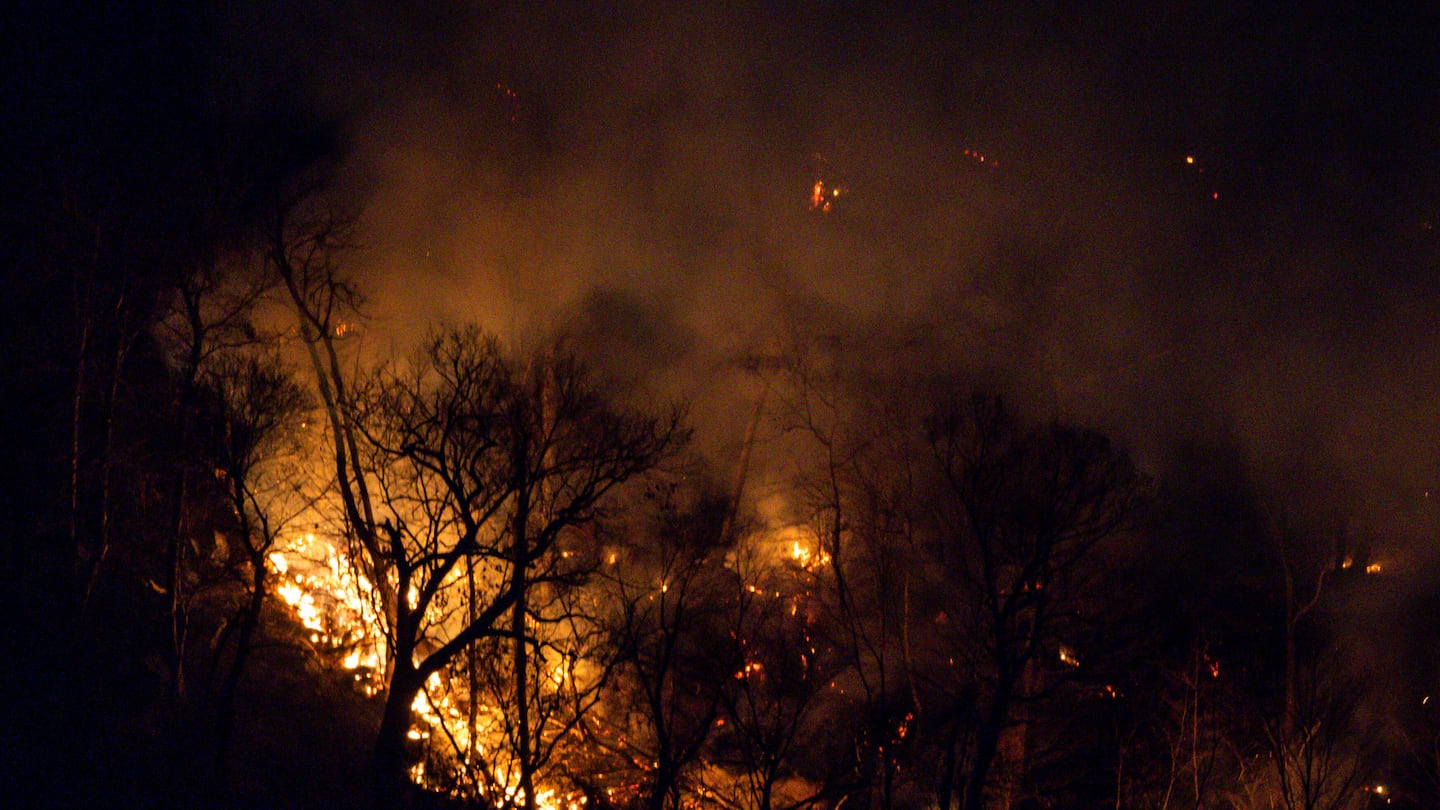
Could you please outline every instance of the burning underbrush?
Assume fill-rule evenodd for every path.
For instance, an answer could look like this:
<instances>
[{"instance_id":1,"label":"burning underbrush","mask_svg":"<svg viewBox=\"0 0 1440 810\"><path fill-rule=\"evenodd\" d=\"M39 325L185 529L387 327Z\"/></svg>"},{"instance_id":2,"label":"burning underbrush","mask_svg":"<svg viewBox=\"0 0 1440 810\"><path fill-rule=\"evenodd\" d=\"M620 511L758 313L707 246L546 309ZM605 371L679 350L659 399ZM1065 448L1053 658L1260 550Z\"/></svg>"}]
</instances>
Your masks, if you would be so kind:
<instances>
[{"instance_id":1,"label":"burning underbrush","mask_svg":"<svg viewBox=\"0 0 1440 810\"><path fill-rule=\"evenodd\" d=\"M647 698L682 701L707 687L682 682L683 672L646 672L642 641L617 629L617 611L660 623L645 631L663 634L676 613L695 608L696 571L704 569L708 587L728 590L717 602L724 621L725 649L691 651L697 662L723 670L706 681L724 688L710 693L708 709L691 704L703 726L690 731L693 741L720 740L707 757L685 764L683 779L672 773L665 778L685 784L686 806L746 807L752 803L756 767L734 751L743 734L763 735L773 722L798 722L819 703L786 707L781 692L813 679L816 694L828 690L834 700L849 700L821 671L809 626L814 622L813 588L830 560L814 536L802 528L792 527L757 534L744 550L720 550L693 563L690 573L661 569L616 545L594 554L595 569L580 587L552 591L527 620L531 651L526 664L525 711L517 705L512 640L500 637L478 641L426 679L411 704L409 777L417 786L462 802L502 808L525 806L518 725L524 717L538 767L530 793L541 810L631 806L644 801L667 754L657 748L655 718L633 708ZM387 685L388 644L380 597L355 560L322 535L307 533L280 544L267 558L274 604L294 629L296 646L318 678L350 694L369 721ZM461 567L446 580L451 598L434 600L426 626L440 639L471 611L469 596L494 573ZM788 625L796 643L791 650L768 649L739 635L742 627L758 631L760 621ZM766 791L802 802L820 788L801 774L770 773ZM738 730L736 717L756 725Z\"/></svg>"}]
</instances>

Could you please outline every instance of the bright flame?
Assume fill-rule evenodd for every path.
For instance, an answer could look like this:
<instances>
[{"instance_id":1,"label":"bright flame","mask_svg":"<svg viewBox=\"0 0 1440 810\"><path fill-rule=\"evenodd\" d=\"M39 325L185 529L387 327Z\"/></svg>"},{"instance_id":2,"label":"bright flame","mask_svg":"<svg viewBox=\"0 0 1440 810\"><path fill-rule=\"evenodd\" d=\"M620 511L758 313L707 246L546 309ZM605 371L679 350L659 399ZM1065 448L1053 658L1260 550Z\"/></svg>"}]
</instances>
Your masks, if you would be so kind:
<instances>
[{"instance_id":1,"label":"bright flame","mask_svg":"<svg viewBox=\"0 0 1440 810\"><path fill-rule=\"evenodd\" d=\"M827 566L831 561L831 556L822 549L812 547L798 539L791 541L788 553L789 558L806 570L813 571Z\"/></svg>"},{"instance_id":2,"label":"bright flame","mask_svg":"<svg viewBox=\"0 0 1440 810\"><path fill-rule=\"evenodd\" d=\"M298 536L267 557L267 566L274 572L273 591L305 629L315 652L353 675L356 688L373 697L384 688L387 651L377 589L334 544L309 534ZM519 775L505 755L507 719L504 708L483 703L470 694L465 678L446 672L432 672L411 705L413 724L406 736L426 750L426 758L409 771L415 783L452 794L455 798L492 803L497 807L525 806L519 791ZM600 674L574 653L563 653L538 671L541 694L559 694L564 690L589 690ZM583 810L585 796L547 785L537 785L533 804L537 810ZM438 633L458 616L453 609L432 605L425 618ZM445 584L457 586L466 579L461 571L453 571ZM418 606L419 590L413 587L404 595L411 606ZM472 781L463 775L477 771L495 774Z\"/></svg>"},{"instance_id":3,"label":"bright flame","mask_svg":"<svg viewBox=\"0 0 1440 810\"><path fill-rule=\"evenodd\" d=\"M309 633L307 637L320 655L337 655L339 667L356 673L356 686L370 696L379 691L385 654L383 627L377 608L378 599L369 580L356 572L349 558L329 543L317 540L314 534L306 534L267 556L267 564L277 577L274 591Z\"/></svg>"}]
</instances>

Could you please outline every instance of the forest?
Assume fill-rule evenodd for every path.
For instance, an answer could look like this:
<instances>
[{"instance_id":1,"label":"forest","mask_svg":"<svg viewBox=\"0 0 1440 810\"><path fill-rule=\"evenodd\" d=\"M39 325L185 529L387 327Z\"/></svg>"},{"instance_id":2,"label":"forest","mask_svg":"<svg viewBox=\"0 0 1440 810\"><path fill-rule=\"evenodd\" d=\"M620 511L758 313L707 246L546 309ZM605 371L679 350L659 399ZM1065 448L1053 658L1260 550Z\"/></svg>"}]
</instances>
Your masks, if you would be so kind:
<instances>
[{"instance_id":1,"label":"forest","mask_svg":"<svg viewBox=\"0 0 1440 810\"><path fill-rule=\"evenodd\" d=\"M1049 808L1423 808L1440 806L1439 594L1430 490L1382 511L1339 465L1258 451L1233 431L1203 429L1177 438L1162 464L1124 428L1035 393L995 363L911 362L922 337L868 331L803 295L788 304L807 311L723 357L723 396L666 382L665 342L622 302L598 294L520 331L462 307L397 326L375 265L376 220L347 166L358 146L352 129L307 107L283 81L242 105L213 63L210 10L151 17L114 9L92 21L27 20L20 53L6 221L4 554L0 575L6 715L0 779L19 807L485 807L495 810L771 810ZM796 189L796 218L818 238L844 225L851 188L817 163ZM516 92L501 84L504 105L485 123L502 130L520 115ZM1000 264L1053 255L1048 247L1008 243ZM58 57L77 41L107 58ZM531 131L501 145L532 151Z\"/></svg>"}]
</instances>

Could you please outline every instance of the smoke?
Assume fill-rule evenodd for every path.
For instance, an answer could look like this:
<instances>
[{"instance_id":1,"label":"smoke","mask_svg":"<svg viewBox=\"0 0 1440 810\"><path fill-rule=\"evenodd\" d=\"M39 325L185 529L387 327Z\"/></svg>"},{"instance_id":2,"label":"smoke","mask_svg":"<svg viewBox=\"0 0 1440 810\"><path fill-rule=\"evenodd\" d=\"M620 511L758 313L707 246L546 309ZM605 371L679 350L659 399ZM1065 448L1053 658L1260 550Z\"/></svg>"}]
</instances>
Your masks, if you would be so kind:
<instances>
[{"instance_id":1,"label":"smoke","mask_svg":"<svg viewBox=\"0 0 1440 810\"><path fill-rule=\"evenodd\" d=\"M254 5L231 21L223 57L260 87L291 88L318 119L338 121L348 137L343 187L363 204L367 249L357 261L382 333L403 346L435 320L474 320L520 344L562 331L589 349L604 372L694 403L702 441L722 467L735 462L757 391L740 362L790 344L796 334L838 339L848 363L975 380L1041 414L1058 414L1109 431L1161 477L1183 462L1185 446L1233 440L1254 480L1280 491L1299 469L1344 490L1356 523L1402 551L1430 534L1435 520L1422 494L1436 478L1436 336L1435 226L1434 91L1383 66L1423 44L1425 26L1383 15L1263 16L1244 7L1117 3L1088 11L1036 4L924 4L900 10L873 4L469 3ZM1330 495L1295 494L1298 511L1329 509ZM811 209L817 180L832 194L829 213Z\"/></svg>"}]
</instances>

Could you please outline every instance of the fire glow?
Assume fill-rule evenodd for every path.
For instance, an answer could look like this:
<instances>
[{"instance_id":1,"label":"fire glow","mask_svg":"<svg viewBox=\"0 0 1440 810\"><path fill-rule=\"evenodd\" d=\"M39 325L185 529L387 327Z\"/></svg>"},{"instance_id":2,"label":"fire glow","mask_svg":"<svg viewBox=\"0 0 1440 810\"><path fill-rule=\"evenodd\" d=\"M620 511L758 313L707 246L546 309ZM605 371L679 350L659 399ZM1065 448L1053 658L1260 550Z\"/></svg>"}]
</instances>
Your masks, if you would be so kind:
<instances>
[{"instance_id":1,"label":"fire glow","mask_svg":"<svg viewBox=\"0 0 1440 810\"><path fill-rule=\"evenodd\" d=\"M370 698L383 693L386 681L386 629L379 610L380 598L373 584L356 570L355 561L327 540L312 533L299 536L269 555L267 562L273 574L273 592L307 632L314 653L332 665L354 673L355 688ZM463 800L480 800L500 810L525 806L517 761L507 749L510 741L506 709L470 692L461 665L430 674L411 705L412 725L405 736L424 753L408 772L415 784ZM794 527L760 533L768 550L763 565L768 570L810 576L822 573L832 560L815 538ZM589 689L602 674L585 657L564 652L541 663L536 682L542 693ZM581 810L588 802L584 794L538 780L533 793L538 810ZM798 617L802 593L749 587L756 596L790 600L788 616ZM763 662L749 660L733 676L738 680L765 678ZM541 646L565 650L569 641L562 635L544 640ZM601 558L607 567L617 564L618 553L606 549ZM442 626L448 618L431 606L430 622ZM710 779L716 783L742 777L713 772ZM459 568L447 580L447 587L465 579ZM659 593L668 593L668 582L657 585ZM538 625L529 631L542 635ZM590 717L585 725L601 722ZM626 747L623 735L616 744Z\"/></svg>"}]
</instances>

